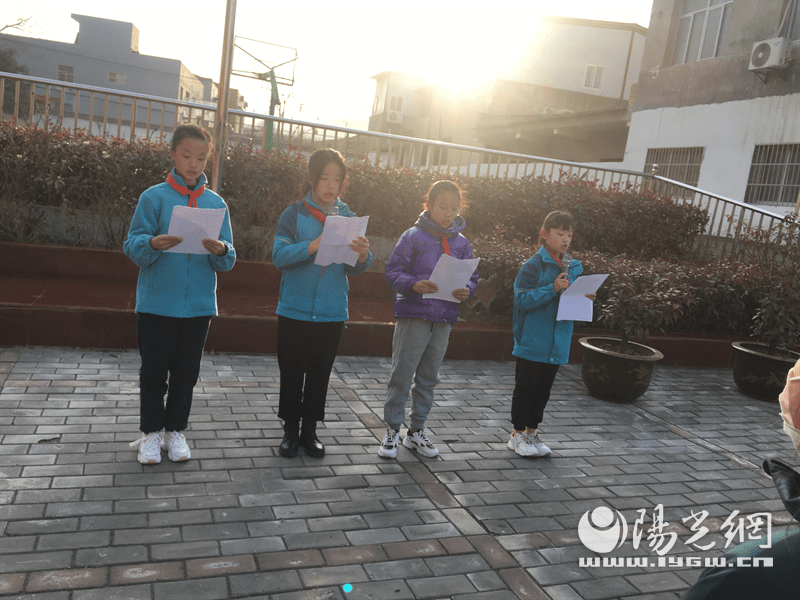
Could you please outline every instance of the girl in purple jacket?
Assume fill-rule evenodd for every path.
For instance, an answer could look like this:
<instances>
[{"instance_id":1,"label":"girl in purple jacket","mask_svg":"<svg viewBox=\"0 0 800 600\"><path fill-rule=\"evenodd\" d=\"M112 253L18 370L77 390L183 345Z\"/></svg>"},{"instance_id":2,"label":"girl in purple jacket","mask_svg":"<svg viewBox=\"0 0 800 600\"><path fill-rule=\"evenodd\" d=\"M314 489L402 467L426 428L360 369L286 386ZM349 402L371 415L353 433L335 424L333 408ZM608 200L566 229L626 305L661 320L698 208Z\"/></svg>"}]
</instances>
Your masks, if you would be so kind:
<instances>
[{"instance_id":1,"label":"girl in purple jacket","mask_svg":"<svg viewBox=\"0 0 800 600\"><path fill-rule=\"evenodd\" d=\"M419 217L415 225L401 236L388 263L386 274L386 282L396 292L395 309L396 324L393 339L392 368L384 410L387 431L378 452L380 457L395 458L397 453L400 427L404 421L406 400L411 389L412 403L409 428L402 445L427 457L437 457L438 451L425 434L425 422L433 402L434 389L438 382L438 372L448 345L449 335L458 315L458 303L469 299L475 293L479 273L474 272L466 288L453 290L453 301L422 297L423 295L437 292L438 288L429 278L440 257L445 253L460 259L472 259L471 245L461 233L466 224L458 214L463 205L461 190L453 181L438 181L432 185L426 196L425 210Z\"/></svg>"}]
</instances>

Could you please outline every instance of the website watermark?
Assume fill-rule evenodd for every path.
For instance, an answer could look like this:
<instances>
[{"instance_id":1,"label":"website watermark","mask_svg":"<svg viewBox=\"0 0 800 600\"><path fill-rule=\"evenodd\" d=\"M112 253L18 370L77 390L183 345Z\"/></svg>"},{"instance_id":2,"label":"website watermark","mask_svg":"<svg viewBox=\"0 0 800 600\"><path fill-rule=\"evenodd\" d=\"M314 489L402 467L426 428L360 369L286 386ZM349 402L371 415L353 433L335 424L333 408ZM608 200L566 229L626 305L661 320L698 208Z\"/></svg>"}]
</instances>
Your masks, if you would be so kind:
<instances>
[{"instance_id":1,"label":"website watermark","mask_svg":"<svg viewBox=\"0 0 800 600\"><path fill-rule=\"evenodd\" d=\"M665 520L663 507L660 503L652 511L651 520L647 522L647 509L638 509L638 515L631 528L621 512L605 506L586 511L581 518L578 527L579 539L586 548L598 554L606 554L620 548L627 541L630 530L632 547L636 549L646 546L658 556L652 557L591 557L579 559L579 567L656 567L669 568L702 567L772 567L772 557L727 556L711 557L687 556L667 556L678 540L678 533L669 530L671 524ZM770 548L772 541L772 515L768 512L740 515L740 511L734 510L720 526L720 532L725 540L724 548L753 540L763 540L758 548ZM704 552L716 548L718 540L707 538L711 530L702 523L710 516L706 510L693 511L680 521L694 534L683 543Z\"/></svg>"}]
</instances>

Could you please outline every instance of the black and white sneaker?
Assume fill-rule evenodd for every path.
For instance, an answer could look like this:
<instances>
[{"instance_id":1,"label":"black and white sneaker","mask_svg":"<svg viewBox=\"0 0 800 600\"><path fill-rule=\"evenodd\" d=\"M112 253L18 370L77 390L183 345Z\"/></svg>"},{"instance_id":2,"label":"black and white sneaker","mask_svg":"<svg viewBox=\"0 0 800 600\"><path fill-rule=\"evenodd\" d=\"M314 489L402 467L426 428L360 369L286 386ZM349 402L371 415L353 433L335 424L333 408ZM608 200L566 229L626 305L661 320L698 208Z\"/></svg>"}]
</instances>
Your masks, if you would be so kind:
<instances>
[{"instance_id":1,"label":"black and white sneaker","mask_svg":"<svg viewBox=\"0 0 800 600\"><path fill-rule=\"evenodd\" d=\"M387 428L386 433L378 451L379 456L385 458L396 458L399 442L399 431L395 430L391 428Z\"/></svg>"},{"instance_id":2,"label":"black and white sneaker","mask_svg":"<svg viewBox=\"0 0 800 600\"><path fill-rule=\"evenodd\" d=\"M417 431L410 432L406 435L403 441L403 445L407 448L412 449L426 457L434 457L438 456L438 450L430 441L425 434L425 429Z\"/></svg>"}]
</instances>

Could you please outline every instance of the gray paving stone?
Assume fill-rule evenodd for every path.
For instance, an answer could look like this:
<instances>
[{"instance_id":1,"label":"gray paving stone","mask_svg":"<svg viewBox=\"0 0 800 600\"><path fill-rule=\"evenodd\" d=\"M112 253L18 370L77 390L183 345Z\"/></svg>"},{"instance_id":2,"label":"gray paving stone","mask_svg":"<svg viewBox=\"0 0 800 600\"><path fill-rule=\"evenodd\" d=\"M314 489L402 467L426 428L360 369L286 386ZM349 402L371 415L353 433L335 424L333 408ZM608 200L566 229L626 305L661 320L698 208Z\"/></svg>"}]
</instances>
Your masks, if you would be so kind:
<instances>
[{"instance_id":1,"label":"gray paving stone","mask_svg":"<svg viewBox=\"0 0 800 600\"><path fill-rule=\"evenodd\" d=\"M364 565L364 569L371 580L397 580L404 579L406 580L427 577L431 577L433 574L423 559L412 559L410 560L402 560L382 562Z\"/></svg>"},{"instance_id":2,"label":"gray paving stone","mask_svg":"<svg viewBox=\"0 0 800 600\"><path fill-rule=\"evenodd\" d=\"M128 586L111 587L105 586L101 589L87 590L77 590L73 593L72 600L149 600L153 597L150 585L130 585Z\"/></svg>"},{"instance_id":3,"label":"gray paving stone","mask_svg":"<svg viewBox=\"0 0 800 600\"><path fill-rule=\"evenodd\" d=\"M194 600L225 600L229 598L227 582L225 578L219 577L217 578L209 578L192 581L193 580L176 582L158 583L153 584L154 591L153 596L154 600L171 600L182 597Z\"/></svg>"},{"instance_id":4,"label":"gray paving stone","mask_svg":"<svg viewBox=\"0 0 800 600\"><path fill-rule=\"evenodd\" d=\"M382 544L405 541L406 537L401 529L392 527L393 528L373 529L346 532L345 535L352 545L363 545Z\"/></svg>"},{"instance_id":5,"label":"gray paving stone","mask_svg":"<svg viewBox=\"0 0 800 600\"><path fill-rule=\"evenodd\" d=\"M324 460L280 458L275 451L282 435L276 413L279 376L275 356L205 355L189 430L193 461L144 469L126 444L138 434L137 351L107 352L27 348L18 352L19 381L59 382L43 394L35 387L0 391L3 413L0 428L15 424L18 430L0 439L0 470L10 482L0 492L0 530L4 535L2 567L24 565L12 572L223 557L256 556L260 565L271 564L270 557L306 553L304 573L320 573L320 585L309 587L287 557L286 567L269 573L234 573L224 578L230 595L277 600L346 599L336 576L362 567L346 563L332 571L323 563L321 549L390 548L425 543L438 550L434 556L413 553L425 568L413 584L406 573L386 571L379 579L369 570L386 563L370 562L362 568L367 580L356 583L346 598L430 598L434 600L517 600L499 571L491 571L464 536L492 534L523 570L560 583L542 584L550 598L569 600L596 598L674 600L698 577L698 569L584 568L586 577L572 580L568 573L585 553L575 530L582 514L602 503L622 511L628 519L660 502L670 523L701 507L720 520L735 510L783 510L770 481L758 471L764 456L794 460L792 447L776 425L774 408L738 395L726 370L657 368L648 393L631 405L608 404L587 396L580 381L580 364L562 367L547 410L542 433L556 454L547 460L523 460L507 450L509 397L513 388L513 363L445 361L429 426L442 457L431 462L404 450L399 461L378 461L375 452L390 361L378 358L340 357L335 364L328 402L329 418L319 432L330 451ZM41 552L36 542L61 544L81 535L112 535L111 542L99 547L65 547L64 552ZM93 382L92 391L60 383L68 377ZM37 441L48 434L59 440L42 445L25 437L30 426ZM277 574L286 577L273 593L263 586ZM671 552L676 555L696 555L681 542ZM76 590L71 597L95 598L90 590ZM161 581L148 587L154 595L166 589ZM119 589L141 590L139 585L108 589L112 599ZM98 435L89 442L83 432L88 425ZM170 542L158 535L177 530ZM621 556L632 555L629 540ZM211 586L202 593L222 594ZM70 593L52 592L60 600Z\"/></svg>"},{"instance_id":6,"label":"gray paving stone","mask_svg":"<svg viewBox=\"0 0 800 600\"><path fill-rule=\"evenodd\" d=\"M254 595L263 597L264 594L277 594L284 592L302 589L302 583L297 572L293 570L284 570L275 572L250 574L244 575L234 575L229 578L231 591L234 596Z\"/></svg>"},{"instance_id":7,"label":"gray paving stone","mask_svg":"<svg viewBox=\"0 0 800 600\"><path fill-rule=\"evenodd\" d=\"M78 550L75 557L75 565L79 567L91 567L101 565L140 563L146 562L149 556L147 548L142 545L132 545L109 548L107 547Z\"/></svg>"},{"instance_id":8,"label":"gray paving stone","mask_svg":"<svg viewBox=\"0 0 800 600\"><path fill-rule=\"evenodd\" d=\"M77 531L78 527L78 518L65 518L63 519L41 519L35 520L13 521L9 523L6 530L8 535L27 535L31 534L42 535Z\"/></svg>"},{"instance_id":9,"label":"gray paving stone","mask_svg":"<svg viewBox=\"0 0 800 600\"><path fill-rule=\"evenodd\" d=\"M263 537L249 538L237 540L222 540L220 543L220 549L222 554L227 556L248 554L276 552L287 550L282 538L276 536L274 537Z\"/></svg>"},{"instance_id":10,"label":"gray paving stone","mask_svg":"<svg viewBox=\"0 0 800 600\"><path fill-rule=\"evenodd\" d=\"M4 554L0 563L0 572L4 573L27 572L57 569L64 569L69 568L72 560L72 552L68 551L62 551L58 552L42 552L18 554Z\"/></svg>"},{"instance_id":11,"label":"gray paving stone","mask_svg":"<svg viewBox=\"0 0 800 600\"><path fill-rule=\"evenodd\" d=\"M172 543L152 545L150 549L150 557L152 561L171 561L185 559L211 557L215 557L221 554L218 541L198 541L194 542Z\"/></svg>"},{"instance_id":12,"label":"gray paving stone","mask_svg":"<svg viewBox=\"0 0 800 600\"><path fill-rule=\"evenodd\" d=\"M462 594L474 593L476 590L469 579L463 575L454 575L441 577L413 579L407 583L417 598L423 599L432 598L443 598L450 597Z\"/></svg>"},{"instance_id":13,"label":"gray paving stone","mask_svg":"<svg viewBox=\"0 0 800 600\"><path fill-rule=\"evenodd\" d=\"M490 567L480 555L474 553L454 556L433 557L425 559L425 562L435 576L439 576L455 574L468 574L480 571L488 571Z\"/></svg>"}]
</instances>

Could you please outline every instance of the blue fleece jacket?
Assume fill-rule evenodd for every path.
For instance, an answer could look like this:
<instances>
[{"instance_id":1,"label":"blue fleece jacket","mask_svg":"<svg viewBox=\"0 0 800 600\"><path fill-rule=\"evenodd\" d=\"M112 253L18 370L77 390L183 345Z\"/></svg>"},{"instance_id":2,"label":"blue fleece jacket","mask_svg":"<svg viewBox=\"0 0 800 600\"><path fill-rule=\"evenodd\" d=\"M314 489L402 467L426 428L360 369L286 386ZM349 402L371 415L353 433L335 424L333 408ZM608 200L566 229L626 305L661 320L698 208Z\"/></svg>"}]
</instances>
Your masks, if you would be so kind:
<instances>
[{"instance_id":1,"label":"blue fleece jacket","mask_svg":"<svg viewBox=\"0 0 800 600\"><path fill-rule=\"evenodd\" d=\"M173 206L187 206L188 198L175 191L167 182L150 187L143 192L138 202L123 249L124 253L140 267L136 298L136 312L181 318L217 315L216 290L216 271L228 271L233 267L236 257L232 236L229 214L226 210L219 239L228 248L224 256L167 252L153 249L150 245L150 239L168 232ZM197 209L228 208L222 198L207 188L197 199ZM186 185L174 169L172 174L179 185ZM206 183L205 175L201 175L196 185Z\"/></svg>"},{"instance_id":2,"label":"blue fleece jacket","mask_svg":"<svg viewBox=\"0 0 800 600\"><path fill-rule=\"evenodd\" d=\"M514 282L514 299L513 322L514 346L513 355L531 361L552 364L566 364L569 360L569 353L573 330L574 321L556 321L559 297L553 286L555 280L562 271L543 244L537 253L530 258L521 268ZM568 273L570 284L584 271L579 261L573 259Z\"/></svg>"},{"instance_id":3,"label":"blue fleece jacket","mask_svg":"<svg viewBox=\"0 0 800 600\"><path fill-rule=\"evenodd\" d=\"M282 271L278 306L275 312L280 316L303 321L320 322L335 322L348 320L348 294L349 290L348 275L357 275L365 271L373 261L371 251L364 263L356 262L355 266L332 264L324 267L314 264L316 254L308 256L308 245L322 234L324 224L312 216L302 201L296 201L285 209L278 222L273 246L272 259L274 266ZM356 215L337 198L333 207L334 214L351 218ZM309 205L325 212L313 201L310 191L304 199Z\"/></svg>"}]
</instances>

